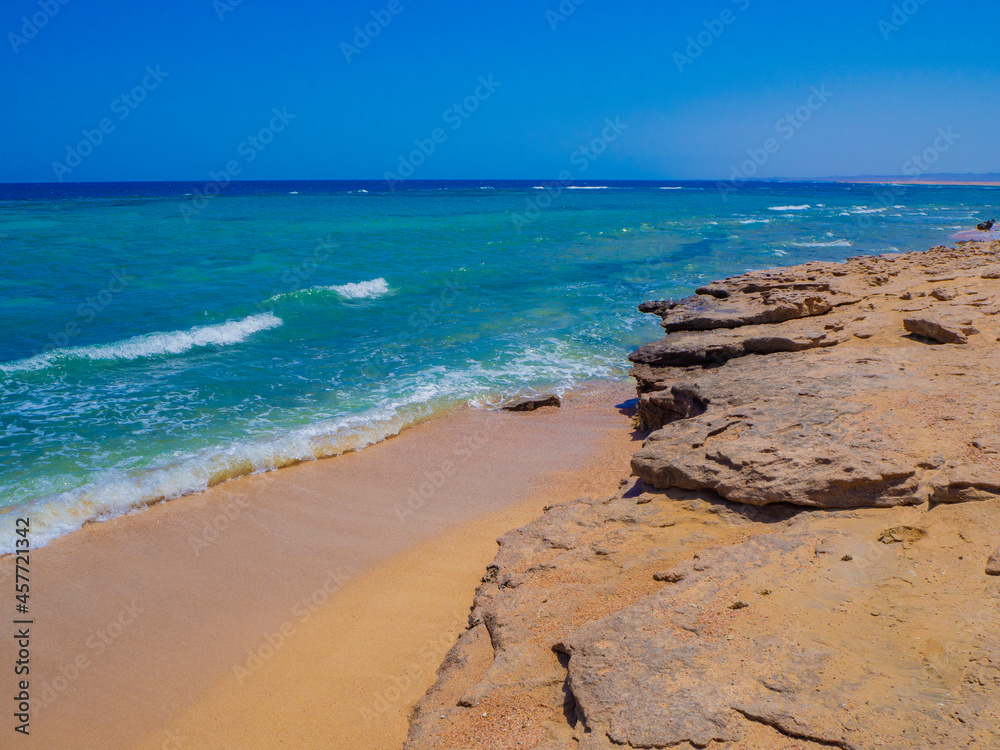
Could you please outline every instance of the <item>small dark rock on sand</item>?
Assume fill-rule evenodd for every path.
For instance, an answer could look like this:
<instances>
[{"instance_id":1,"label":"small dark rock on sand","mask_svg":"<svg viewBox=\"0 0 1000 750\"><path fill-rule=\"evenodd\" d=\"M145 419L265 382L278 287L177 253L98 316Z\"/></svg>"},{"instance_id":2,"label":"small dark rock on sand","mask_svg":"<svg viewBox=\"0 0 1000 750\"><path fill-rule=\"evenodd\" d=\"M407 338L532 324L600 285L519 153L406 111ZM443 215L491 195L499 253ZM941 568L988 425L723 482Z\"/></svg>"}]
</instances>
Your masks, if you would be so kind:
<instances>
[{"instance_id":1,"label":"small dark rock on sand","mask_svg":"<svg viewBox=\"0 0 1000 750\"><path fill-rule=\"evenodd\" d=\"M559 396L555 394L541 395L516 398L502 405L501 408L506 411L518 412L533 411L543 407L561 407L561 400Z\"/></svg>"}]
</instances>

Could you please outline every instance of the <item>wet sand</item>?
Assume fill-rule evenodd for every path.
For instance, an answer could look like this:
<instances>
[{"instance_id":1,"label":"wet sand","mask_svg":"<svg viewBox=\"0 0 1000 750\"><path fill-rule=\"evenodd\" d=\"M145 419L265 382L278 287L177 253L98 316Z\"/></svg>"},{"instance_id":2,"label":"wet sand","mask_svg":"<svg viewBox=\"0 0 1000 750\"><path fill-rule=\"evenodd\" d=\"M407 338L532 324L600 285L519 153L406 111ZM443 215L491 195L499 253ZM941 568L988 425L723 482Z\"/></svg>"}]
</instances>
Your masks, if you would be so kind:
<instances>
[{"instance_id":1,"label":"wet sand","mask_svg":"<svg viewBox=\"0 0 1000 750\"><path fill-rule=\"evenodd\" d=\"M633 394L627 384L604 384L570 396L563 408L518 415L465 410L415 427L361 452L226 483L207 492L161 504L129 516L85 527L32 554L33 643L31 736L18 744L48 749L91 747L107 748L398 748L405 736L407 711L433 681L437 666L463 626L474 589L496 549L495 537L536 517L543 505L587 494L610 494L627 474L632 449L629 418L613 407ZM9 581L12 559L0 560L0 578Z\"/></svg>"}]
</instances>

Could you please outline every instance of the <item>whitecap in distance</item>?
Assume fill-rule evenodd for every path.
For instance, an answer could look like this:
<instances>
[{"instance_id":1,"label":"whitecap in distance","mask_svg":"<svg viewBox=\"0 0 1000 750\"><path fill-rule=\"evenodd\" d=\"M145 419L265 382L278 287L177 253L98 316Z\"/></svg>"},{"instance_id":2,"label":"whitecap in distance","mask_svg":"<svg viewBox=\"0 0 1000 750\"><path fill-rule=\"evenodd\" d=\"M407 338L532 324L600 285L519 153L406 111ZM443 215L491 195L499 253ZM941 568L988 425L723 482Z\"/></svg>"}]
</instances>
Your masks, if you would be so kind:
<instances>
[{"instance_id":1,"label":"whitecap in distance","mask_svg":"<svg viewBox=\"0 0 1000 750\"><path fill-rule=\"evenodd\" d=\"M241 343L257 332L280 327L284 322L272 313L267 312L219 324L195 327L185 330L144 334L119 341L85 346L55 349L26 359L0 364L0 372L13 372L45 369L61 361L74 360L128 360L169 354L174 355L184 353L194 348L212 345L225 346Z\"/></svg>"}]
</instances>

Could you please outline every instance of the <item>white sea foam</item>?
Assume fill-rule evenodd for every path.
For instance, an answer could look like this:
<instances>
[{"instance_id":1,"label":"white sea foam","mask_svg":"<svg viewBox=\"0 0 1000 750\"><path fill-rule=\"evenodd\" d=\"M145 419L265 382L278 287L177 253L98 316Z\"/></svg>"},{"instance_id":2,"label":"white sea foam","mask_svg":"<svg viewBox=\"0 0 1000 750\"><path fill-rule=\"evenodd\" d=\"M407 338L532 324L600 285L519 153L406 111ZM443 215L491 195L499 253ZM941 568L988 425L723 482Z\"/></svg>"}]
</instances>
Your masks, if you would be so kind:
<instances>
[{"instance_id":1,"label":"white sea foam","mask_svg":"<svg viewBox=\"0 0 1000 750\"><path fill-rule=\"evenodd\" d=\"M807 204L806 205L790 206L783 206L769 207L768 210L780 212L799 211L809 210L811 207L811 205Z\"/></svg>"},{"instance_id":2,"label":"white sea foam","mask_svg":"<svg viewBox=\"0 0 1000 750\"><path fill-rule=\"evenodd\" d=\"M866 206L859 206L861 207L856 207L851 210L851 214L867 214L878 213L883 212L887 210L886 208L869 208Z\"/></svg>"},{"instance_id":3,"label":"white sea foam","mask_svg":"<svg viewBox=\"0 0 1000 750\"><path fill-rule=\"evenodd\" d=\"M579 356L568 343L550 339L518 349L515 359L497 368L475 363L457 370L440 366L430 367L397 384L406 396L388 398L365 412L325 419L309 425L278 432L274 436L226 444L184 456L164 456L160 466L135 475L125 467L94 474L91 483L73 490L46 495L0 510L0 549L13 549L15 519L29 514L32 519L33 547L41 547L59 536L75 531L90 521L108 519L138 510L160 500L176 498L204 490L219 482L249 474L263 474L298 462L338 455L377 443L440 410L465 401L474 406L488 407L519 390L525 383L548 382L561 394L578 383L608 376L620 366L618 357Z\"/></svg>"},{"instance_id":4,"label":"white sea foam","mask_svg":"<svg viewBox=\"0 0 1000 750\"><path fill-rule=\"evenodd\" d=\"M0 364L0 372L13 372L45 369L60 361L75 360L126 360L170 354L181 354L193 348L214 345L225 346L244 342L251 334L281 326L284 322L272 313L267 312L215 325L197 326L187 330L144 334L120 341L94 345L57 349L26 359Z\"/></svg>"},{"instance_id":5,"label":"white sea foam","mask_svg":"<svg viewBox=\"0 0 1000 750\"><path fill-rule=\"evenodd\" d=\"M4 549L13 549L15 518L30 515L32 522L32 544L37 549L58 537L76 530L89 521L110 519L144 507L152 503L203 491L219 481L253 473L264 473L296 463L361 449L395 434L429 412L426 401L434 395L433 389L418 389L411 397L383 405L365 413L336 420L328 420L287 432L272 439L233 444L184 457L168 466L146 472L139 476L131 476L120 470L103 471L95 476L92 483L74 490L40 498L8 508L0 508L0 544L7 543Z\"/></svg>"},{"instance_id":6,"label":"white sea foam","mask_svg":"<svg viewBox=\"0 0 1000 750\"><path fill-rule=\"evenodd\" d=\"M789 243L791 246L805 248L834 247L851 247L852 243L847 240L833 240L835 241L823 242L808 242L804 243L794 242Z\"/></svg>"},{"instance_id":7,"label":"white sea foam","mask_svg":"<svg viewBox=\"0 0 1000 750\"><path fill-rule=\"evenodd\" d=\"M572 190L596 190L609 189L609 186L567 186L566 190L567 189Z\"/></svg>"},{"instance_id":8,"label":"white sea foam","mask_svg":"<svg viewBox=\"0 0 1000 750\"><path fill-rule=\"evenodd\" d=\"M682 190L685 188L680 186L676 186L674 187L660 187L661 190Z\"/></svg>"},{"instance_id":9,"label":"white sea foam","mask_svg":"<svg viewBox=\"0 0 1000 750\"><path fill-rule=\"evenodd\" d=\"M333 293L346 300L370 299L379 297L392 292L387 282L383 277L371 280L340 285L318 286L275 295L269 298L267 302L275 302L292 298L308 296L316 294L326 294Z\"/></svg>"},{"instance_id":10,"label":"white sea foam","mask_svg":"<svg viewBox=\"0 0 1000 750\"><path fill-rule=\"evenodd\" d=\"M742 219L738 222L743 225L757 224L759 223L764 224L768 224L772 221L769 219Z\"/></svg>"},{"instance_id":11,"label":"white sea foam","mask_svg":"<svg viewBox=\"0 0 1000 750\"><path fill-rule=\"evenodd\" d=\"M354 283L349 283L342 285L335 285L327 287L321 287L321 289L327 289L335 292L343 298L353 300L357 299L376 298L389 293L390 289L386 279L381 277L375 279Z\"/></svg>"}]
</instances>

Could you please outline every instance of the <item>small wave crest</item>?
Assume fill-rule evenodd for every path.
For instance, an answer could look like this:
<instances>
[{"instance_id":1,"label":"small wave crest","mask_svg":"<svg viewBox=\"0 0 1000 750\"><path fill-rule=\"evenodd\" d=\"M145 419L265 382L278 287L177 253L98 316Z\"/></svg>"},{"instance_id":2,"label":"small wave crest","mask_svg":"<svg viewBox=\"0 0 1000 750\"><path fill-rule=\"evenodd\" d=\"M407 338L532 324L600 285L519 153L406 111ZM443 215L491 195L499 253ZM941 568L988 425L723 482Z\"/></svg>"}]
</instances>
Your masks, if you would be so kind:
<instances>
[{"instance_id":1,"label":"small wave crest","mask_svg":"<svg viewBox=\"0 0 1000 750\"><path fill-rule=\"evenodd\" d=\"M851 247L852 243L847 240L833 240L835 241L821 242L793 242L789 243L791 246L805 248L843 247Z\"/></svg>"},{"instance_id":2,"label":"small wave crest","mask_svg":"<svg viewBox=\"0 0 1000 750\"><path fill-rule=\"evenodd\" d=\"M799 205L795 206L791 205L787 206L781 206L769 207L768 211L769 210L779 212L802 211L811 209L811 205L806 204L804 205Z\"/></svg>"},{"instance_id":3,"label":"small wave crest","mask_svg":"<svg viewBox=\"0 0 1000 750\"><path fill-rule=\"evenodd\" d=\"M759 224L768 224L772 221L769 219L740 219L738 223L742 225Z\"/></svg>"},{"instance_id":4,"label":"small wave crest","mask_svg":"<svg viewBox=\"0 0 1000 750\"><path fill-rule=\"evenodd\" d=\"M277 428L273 434L249 439L221 442L198 453L163 455L153 466L136 474L126 466L94 473L89 484L68 491L42 495L15 506L0 508L0 548L13 538L15 517L31 514L34 546L39 547L90 522L104 520L138 510L153 503L201 491L231 479L252 474L265 474L297 463L359 450L381 441L411 425L465 403L482 409L520 390L525 384L548 383L560 393L584 381L608 377L619 366L617 357L574 357L570 345L552 339L520 351L514 360L495 367L478 365L457 370L436 366L425 369L401 385L408 395L389 397L361 413L347 414L292 428Z\"/></svg>"},{"instance_id":5,"label":"small wave crest","mask_svg":"<svg viewBox=\"0 0 1000 750\"><path fill-rule=\"evenodd\" d=\"M187 330L144 334L120 341L94 345L57 349L26 359L0 364L0 371L7 373L45 369L63 361L74 360L128 360L170 354L181 354L193 348L214 345L225 346L244 342L251 334L281 326L284 322L272 313L267 312L215 325L197 326Z\"/></svg>"},{"instance_id":6,"label":"small wave crest","mask_svg":"<svg viewBox=\"0 0 1000 750\"><path fill-rule=\"evenodd\" d=\"M346 299L361 299L378 297L389 293L390 289L386 279L380 277L372 280L355 283L349 283L342 285L335 285L325 288L335 292L342 297Z\"/></svg>"},{"instance_id":7,"label":"small wave crest","mask_svg":"<svg viewBox=\"0 0 1000 750\"><path fill-rule=\"evenodd\" d=\"M320 286L274 295L266 301L275 302L287 299L331 292L346 300L373 299L390 293L391 289L384 277L371 280L341 285Z\"/></svg>"}]
</instances>

